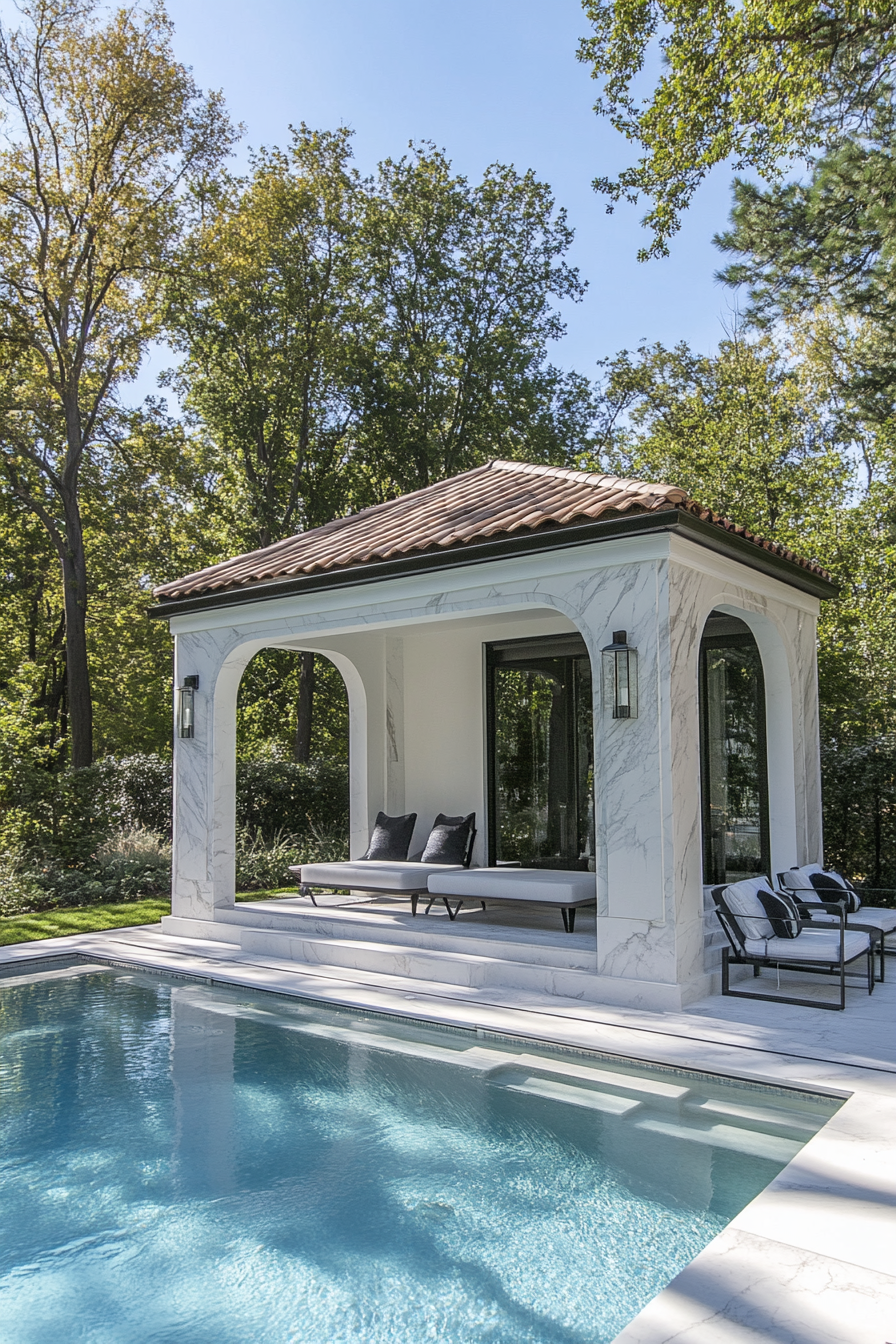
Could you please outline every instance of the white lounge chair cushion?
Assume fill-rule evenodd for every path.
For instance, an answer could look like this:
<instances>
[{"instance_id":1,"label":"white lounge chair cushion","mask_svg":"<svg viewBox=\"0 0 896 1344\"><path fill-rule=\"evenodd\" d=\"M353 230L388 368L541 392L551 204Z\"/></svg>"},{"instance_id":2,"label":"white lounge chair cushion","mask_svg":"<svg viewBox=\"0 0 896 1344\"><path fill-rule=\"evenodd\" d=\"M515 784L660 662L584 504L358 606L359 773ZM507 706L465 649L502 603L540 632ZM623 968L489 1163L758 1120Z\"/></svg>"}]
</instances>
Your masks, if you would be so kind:
<instances>
[{"instance_id":1,"label":"white lounge chair cushion","mask_svg":"<svg viewBox=\"0 0 896 1344\"><path fill-rule=\"evenodd\" d=\"M501 867L473 869L439 873L429 878L427 885L430 894L475 899L500 899L547 903L569 908L596 902L596 878L594 873L559 870L523 869Z\"/></svg>"},{"instance_id":2,"label":"white lounge chair cushion","mask_svg":"<svg viewBox=\"0 0 896 1344\"><path fill-rule=\"evenodd\" d=\"M849 917L852 924L865 924L880 930L886 934L896 931L896 909L878 908L870 908L863 905L859 911ZM826 911L820 911L812 916L812 923L839 924L837 916Z\"/></svg>"},{"instance_id":3,"label":"white lounge chair cushion","mask_svg":"<svg viewBox=\"0 0 896 1344\"><path fill-rule=\"evenodd\" d=\"M813 886L810 880L809 873L822 871L819 864L807 865L802 868L793 868L780 875L784 889L790 892L800 892L800 899L805 903L816 902L820 903L822 899L821 895Z\"/></svg>"},{"instance_id":4,"label":"white lounge chair cushion","mask_svg":"<svg viewBox=\"0 0 896 1344\"><path fill-rule=\"evenodd\" d=\"M774 929L756 892L760 889L771 891L767 878L763 877L747 879L727 886L722 894L725 903L734 917L745 939L750 940L774 939Z\"/></svg>"},{"instance_id":5,"label":"white lounge chair cushion","mask_svg":"<svg viewBox=\"0 0 896 1344\"><path fill-rule=\"evenodd\" d=\"M794 962L803 960L835 963L839 962L840 932L821 930L803 930L796 939L778 938L746 938L745 952L751 956L767 957L773 960ZM847 962L868 949L869 935L863 932L847 931L844 937L844 957Z\"/></svg>"},{"instance_id":6,"label":"white lounge chair cushion","mask_svg":"<svg viewBox=\"0 0 896 1344\"><path fill-rule=\"evenodd\" d=\"M841 899L836 889L817 889L811 881L812 874L823 874L834 881L839 889L848 894L847 908L853 913L857 913L862 907L861 896L850 887L840 873L824 869L818 864L808 864L782 874L787 890L800 892L799 899L807 904L834 901Z\"/></svg>"},{"instance_id":7,"label":"white lounge chair cushion","mask_svg":"<svg viewBox=\"0 0 896 1344\"><path fill-rule=\"evenodd\" d=\"M429 864L407 861L354 860L350 862L309 864L290 868L303 885L342 888L367 891L412 892L426 891L427 877L433 874L452 870L458 866Z\"/></svg>"}]
</instances>

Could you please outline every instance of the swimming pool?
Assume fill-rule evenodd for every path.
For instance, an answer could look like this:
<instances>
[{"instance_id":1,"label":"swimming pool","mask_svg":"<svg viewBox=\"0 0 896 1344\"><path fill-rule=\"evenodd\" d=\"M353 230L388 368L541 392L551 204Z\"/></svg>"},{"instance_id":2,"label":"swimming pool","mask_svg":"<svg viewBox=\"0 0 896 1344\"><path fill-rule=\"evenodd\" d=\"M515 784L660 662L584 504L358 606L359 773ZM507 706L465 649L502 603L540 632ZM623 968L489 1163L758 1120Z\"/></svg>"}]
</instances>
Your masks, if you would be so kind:
<instances>
[{"instance_id":1,"label":"swimming pool","mask_svg":"<svg viewBox=\"0 0 896 1344\"><path fill-rule=\"evenodd\" d=\"M0 1314L7 1344L43 1344L50 1338L94 1344L256 1344L479 1344L595 1344L609 1340L773 1178L839 1106L838 1100L634 1064L510 1039L72 960L0 980Z\"/></svg>"}]
</instances>

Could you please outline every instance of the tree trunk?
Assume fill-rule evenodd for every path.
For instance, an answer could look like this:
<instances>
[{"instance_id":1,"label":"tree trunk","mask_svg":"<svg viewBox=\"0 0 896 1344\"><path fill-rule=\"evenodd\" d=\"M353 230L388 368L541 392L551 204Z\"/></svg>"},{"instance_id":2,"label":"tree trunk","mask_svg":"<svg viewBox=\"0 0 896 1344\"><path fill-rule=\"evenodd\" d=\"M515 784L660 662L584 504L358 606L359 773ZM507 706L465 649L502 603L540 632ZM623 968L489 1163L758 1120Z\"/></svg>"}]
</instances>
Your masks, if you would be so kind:
<instances>
[{"instance_id":1,"label":"tree trunk","mask_svg":"<svg viewBox=\"0 0 896 1344\"><path fill-rule=\"evenodd\" d=\"M74 769L90 765L93 759L92 704L86 634L87 596L87 572L80 515L76 499L65 500L65 549L61 557L65 620L67 701L71 747L70 763Z\"/></svg>"},{"instance_id":2,"label":"tree trunk","mask_svg":"<svg viewBox=\"0 0 896 1344\"><path fill-rule=\"evenodd\" d=\"M294 760L299 763L307 763L311 757L311 743L314 689L315 685L315 654L303 651L300 655L300 680L297 710L297 721L294 752Z\"/></svg>"}]
</instances>

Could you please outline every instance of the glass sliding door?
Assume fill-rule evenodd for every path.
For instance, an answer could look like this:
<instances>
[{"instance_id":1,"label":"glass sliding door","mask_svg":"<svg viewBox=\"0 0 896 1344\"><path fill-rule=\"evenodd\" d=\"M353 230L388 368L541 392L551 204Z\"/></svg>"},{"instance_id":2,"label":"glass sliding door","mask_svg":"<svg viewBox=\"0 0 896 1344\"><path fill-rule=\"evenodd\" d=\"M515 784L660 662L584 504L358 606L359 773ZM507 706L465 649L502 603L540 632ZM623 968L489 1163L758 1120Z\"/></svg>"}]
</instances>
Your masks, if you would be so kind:
<instances>
[{"instance_id":1,"label":"glass sliding door","mask_svg":"<svg viewBox=\"0 0 896 1344\"><path fill-rule=\"evenodd\" d=\"M764 677L758 648L747 624L723 613L713 613L706 623L700 652L701 796L702 806L704 883L708 884L727 883L770 871Z\"/></svg>"},{"instance_id":2,"label":"glass sliding door","mask_svg":"<svg viewBox=\"0 0 896 1344\"><path fill-rule=\"evenodd\" d=\"M594 829L593 814L594 770L591 665L584 643L579 636L500 643L487 646L489 802L489 863L514 862L530 867L594 870Z\"/></svg>"}]
</instances>

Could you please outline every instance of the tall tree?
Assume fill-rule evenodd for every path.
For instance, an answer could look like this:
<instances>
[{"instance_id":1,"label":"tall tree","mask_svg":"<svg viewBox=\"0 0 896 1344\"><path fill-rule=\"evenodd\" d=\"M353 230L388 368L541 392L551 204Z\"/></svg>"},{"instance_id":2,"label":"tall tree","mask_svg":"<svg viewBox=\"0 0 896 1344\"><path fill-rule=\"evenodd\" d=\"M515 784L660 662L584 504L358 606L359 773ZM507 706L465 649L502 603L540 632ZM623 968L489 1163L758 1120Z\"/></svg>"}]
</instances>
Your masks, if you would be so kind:
<instances>
[{"instance_id":1,"label":"tall tree","mask_svg":"<svg viewBox=\"0 0 896 1344\"><path fill-rule=\"evenodd\" d=\"M642 348L635 359L623 351L606 365L600 450L603 465L622 474L668 480L685 488L703 504L765 536L778 539L802 552L819 544L838 507L847 497L851 472L845 460L849 445L840 439L838 420L830 415L826 402L812 399L796 374L784 365L769 342L750 341L737 330L721 343L716 356L701 356L682 343L671 351L660 345Z\"/></svg>"},{"instance_id":2,"label":"tall tree","mask_svg":"<svg viewBox=\"0 0 896 1344\"><path fill-rule=\"evenodd\" d=\"M188 176L212 172L233 136L218 95L202 98L189 71L172 55L170 23L160 2L107 14L92 0L25 0L19 29L0 28L0 94L6 109L6 145L0 152L0 338L5 366L0 443L9 489L41 520L61 565L65 621L65 661L72 765L89 765L93 753L92 704L87 635L89 581L81 506L82 473L92 454L115 444L116 391L135 374L144 348L159 330L161 277L171 262L183 215L181 186Z\"/></svg>"},{"instance_id":3,"label":"tall tree","mask_svg":"<svg viewBox=\"0 0 896 1344\"><path fill-rule=\"evenodd\" d=\"M683 345L671 351L657 345L610 361L605 375L597 457L603 468L682 484L702 503L826 566L840 585L839 599L822 604L818 633L826 850L829 861L876 882L895 879L896 870L889 858L896 805L896 501L892 426L879 427L867 449L876 469L870 476L851 436L853 425L810 366L781 357L769 337L751 341L736 332L713 357L699 356Z\"/></svg>"},{"instance_id":4,"label":"tall tree","mask_svg":"<svg viewBox=\"0 0 896 1344\"><path fill-rule=\"evenodd\" d=\"M428 146L382 165L374 180L362 180L352 165L349 131L317 132L302 126L286 152L265 149L255 156L248 177L222 182L206 200L184 264L170 290L169 327L184 360L173 377L185 406L219 449L229 478L237 544L259 548L370 502L430 483L495 455L525 455L564 461L585 442L592 405L587 380L555 371L546 361L547 344L564 330L551 299L577 298L583 286L562 258L573 236L545 185L507 168L491 168L478 188L452 174L444 155ZM311 654L302 654L293 756L306 761L312 749L312 710L318 669Z\"/></svg>"},{"instance_id":5,"label":"tall tree","mask_svg":"<svg viewBox=\"0 0 896 1344\"><path fill-rule=\"evenodd\" d=\"M859 417L879 425L892 417L896 408L896 174L892 148L894 112L887 104L879 107L872 134L861 139L845 139L818 160L804 180L764 189L743 179L735 182L731 228L715 240L731 259L720 275L731 286L748 286L750 321L766 329L786 330L801 360L810 361Z\"/></svg>"},{"instance_id":6,"label":"tall tree","mask_svg":"<svg viewBox=\"0 0 896 1344\"><path fill-rule=\"evenodd\" d=\"M888 0L843 0L836 4L802 0L582 0L594 33L580 43L579 56L603 87L594 109L643 150L641 159L614 179L599 176L594 185L612 201L646 199L652 204L644 220L653 237L640 256L664 255L696 188L713 166L732 159L739 170L747 165L769 180L779 176L787 162L811 155L849 131L865 128L896 67L896 6ZM662 68L646 97L641 96L646 67L652 69L658 54Z\"/></svg>"},{"instance_id":7,"label":"tall tree","mask_svg":"<svg viewBox=\"0 0 896 1344\"><path fill-rule=\"evenodd\" d=\"M359 222L361 183L350 162L350 132L315 132L303 127L293 133L290 151L264 150L254 156L249 177L221 182L213 196L203 202L203 219L189 241L184 264L169 289L168 327L174 344L185 358L172 378L188 411L202 424L231 466L242 545L261 548L300 530L329 521L345 502L341 471L354 409L346 395L346 374L357 311L359 280L354 238Z\"/></svg>"},{"instance_id":8,"label":"tall tree","mask_svg":"<svg viewBox=\"0 0 896 1344\"><path fill-rule=\"evenodd\" d=\"M592 408L588 383L575 374L562 374L548 362L548 348L566 330L555 302L581 299L585 286L564 258L573 238L564 210L557 210L549 188L528 173L495 164L475 186L453 172L443 152L423 144L398 161L385 160L370 187L358 247L363 248L369 301L366 342L359 359L357 439L375 499L418 488L496 456L519 456L562 462L585 441Z\"/></svg>"}]
</instances>

